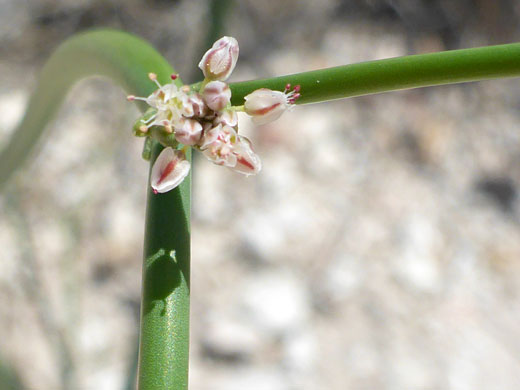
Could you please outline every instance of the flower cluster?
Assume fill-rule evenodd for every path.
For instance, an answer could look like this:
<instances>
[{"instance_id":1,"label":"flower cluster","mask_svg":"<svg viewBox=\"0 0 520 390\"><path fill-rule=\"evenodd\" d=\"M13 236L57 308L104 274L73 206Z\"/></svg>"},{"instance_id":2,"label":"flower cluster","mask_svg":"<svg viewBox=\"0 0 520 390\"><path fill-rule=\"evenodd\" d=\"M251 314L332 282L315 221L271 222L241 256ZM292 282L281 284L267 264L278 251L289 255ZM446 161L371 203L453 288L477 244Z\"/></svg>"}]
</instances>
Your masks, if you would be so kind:
<instances>
[{"instance_id":1,"label":"flower cluster","mask_svg":"<svg viewBox=\"0 0 520 390\"><path fill-rule=\"evenodd\" d=\"M172 83L161 85L153 72L147 76L159 87L149 97L128 96L128 100L143 100L152 108L138 121L136 135L155 138L165 146L152 167L151 178L151 185L155 193L166 192L178 186L189 173L190 164L185 155L186 148L192 147L201 152L210 161L246 175L253 175L261 170L261 159L254 153L250 140L238 133L238 121L237 112L242 111L252 116L254 123L264 124L279 118L285 110L292 106L300 95L300 87L296 86L292 89L288 83L283 92L261 88L246 96L244 106L231 106L231 89L224 81L229 77L237 62L239 51L238 42L233 37L222 37L204 55L199 65L205 77L199 88L193 89L188 85L178 86L178 74L171 75Z\"/></svg>"}]
</instances>

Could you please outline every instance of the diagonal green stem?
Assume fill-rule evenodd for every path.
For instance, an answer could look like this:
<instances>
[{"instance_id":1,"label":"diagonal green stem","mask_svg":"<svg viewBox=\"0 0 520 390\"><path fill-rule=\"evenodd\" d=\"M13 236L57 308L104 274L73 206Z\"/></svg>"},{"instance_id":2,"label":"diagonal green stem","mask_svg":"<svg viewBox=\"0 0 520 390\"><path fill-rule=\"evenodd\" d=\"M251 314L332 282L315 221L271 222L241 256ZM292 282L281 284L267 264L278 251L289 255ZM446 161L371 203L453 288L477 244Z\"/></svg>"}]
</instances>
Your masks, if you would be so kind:
<instances>
[{"instance_id":1,"label":"diagonal green stem","mask_svg":"<svg viewBox=\"0 0 520 390\"><path fill-rule=\"evenodd\" d=\"M188 176L180 186L166 194L148 194L143 273L143 283L141 313L139 367L138 371L139 389L144 390L167 389L186 389L188 374L190 234L189 223L190 199L190 180ZM57 49L43 69L38 86L29 103L25 116L7 147L0 156L0 185L7 181L17 167L21 165L42 134L42 130L56 113L70 87L80 79L91 76L104 76L110 78L120 85L129 93L145 97L157 88L147 77L148 72L156 73L160 82L167 83L173 70L166 60L145 41L121 32L100 30L80 34L68 40ZM153 150L152 163L161 150L161 146L157 144ZM175 253L174 259L170 254Z\"/></svg>"},{"instance_id":2,"label":"diagonal green stem","mask_svg":"<svg viewBox=\"0 0 520 390\"><path fill-rule=\"evenodd\" d=\"M240 82L229 84L232 91L232 104L242 106L244 96L259 88L267 88L282 91L287 83L301 85L301 98L296 102L303 104L404 89L465 82L497 78L520 76L520 43L449 51L427 54L408 56L353 64L272 78Z\"/></svg>"}]
</instances>

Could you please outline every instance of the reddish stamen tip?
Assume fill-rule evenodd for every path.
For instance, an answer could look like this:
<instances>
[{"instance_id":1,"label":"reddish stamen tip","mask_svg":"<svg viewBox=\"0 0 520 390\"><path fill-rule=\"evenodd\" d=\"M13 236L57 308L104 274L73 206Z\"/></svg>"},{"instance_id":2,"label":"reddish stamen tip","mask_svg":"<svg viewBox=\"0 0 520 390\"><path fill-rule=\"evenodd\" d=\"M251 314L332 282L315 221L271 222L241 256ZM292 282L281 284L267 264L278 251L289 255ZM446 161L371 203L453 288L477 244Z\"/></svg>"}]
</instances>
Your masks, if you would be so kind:
<instances>
[{"instance_id":1,"label":"reddish stamen tip","mask_svg":"<svg viewBox=\"0 0 520 390\"><path fill-rule=\"evenodd\" d=\"M154 73L149 73L148 76L150 80L155 81L157 79L157 75Z\"/></svg>"},{"instance_id":2,"label":"reddish stamen tip","mask_svg":"<svg viewBox=\"0 0 520 390\"><path fill-rule=\"evenodd\" d=\"M285 90L289 90L291 88L291 84L290 83L286 84L285 89Z\"/></svg>"},{"instance_id":3,"label":"reddish stamen tip","mask_svg":"<svg viewBox=\"0 0 520 390\"><path fill-rule=\"evenodd\" d=\"M173 80L175 80L179 77L178 76L177 74L173 74L169 77Z\"/></svg>"},{"instance_id":4,"label":"reddish stamen tip","mask_svg":"<svg viewBox=\"0 0 520 390\"><path fill-rule=\"evenodd\" d=\"M135 100L135 96L133 95L128 95L127 98L128 101L133 101Z\"/></svg>"},{"instance_id":5,"label":"reddish stamen tip","mask_svg":"<svg viewBox=\"0 0 520 390\"><path fill-rule=\"evenodd\" d=\"M296 100L297 99L301 96L300 93L295 93L293 96L293 100Z\"/></svg>"},{"instance_id":6,"label":"reddish stamen tip","mask_svg":"<svg viewBox=\"0 0 520 390\"><path fill-rule=\"evenodd\" d=\"M158 194L158 191L155 189L153 189L153 193L156 194Z\"/></svg>"},{"instance_id":7,"label":"reddish stamen tip","mask_svg":"<svg viewBox=\"0 0 520 390\"><path fill-rule=\"evenodd\" d=\"M293 92L297 92L296 93L300 91L301 87L300 85L296 85L293 90L295 91Z\"/></svg>"}]
</instances>

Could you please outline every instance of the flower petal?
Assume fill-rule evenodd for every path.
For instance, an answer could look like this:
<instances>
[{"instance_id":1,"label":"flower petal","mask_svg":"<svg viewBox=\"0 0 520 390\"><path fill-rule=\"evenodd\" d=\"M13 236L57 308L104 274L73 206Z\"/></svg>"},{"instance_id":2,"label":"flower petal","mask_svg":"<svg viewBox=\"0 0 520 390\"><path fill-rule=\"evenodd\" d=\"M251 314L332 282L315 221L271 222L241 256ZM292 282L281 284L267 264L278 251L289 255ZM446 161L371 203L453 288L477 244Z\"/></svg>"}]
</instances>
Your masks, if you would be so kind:
<instances>
[{"instance_id":1,"label":"flower petal","mask_svg":"<svg viewBox=\"0 0 520 390\"><path fill-rule=\"evenodd\" d=\"M252 175L256 174L261 171L262 166L261 161L258 155L254 153L251 144L250 140L243 136L239 136L239 141L234 145L233 152L237 158L236 164L232 169L236 171L248 175Z\"/></svg>"},{"instance_id":2,"label":"flower petal","mask_svg":"<svg viewBox=\"0 0 520 390\"><path fill-rule=\"evenodd\" d=\"M190 169L190 164L187 160L183 152L179 150L175 150L171 147L167 147L161 151L154 164L151 171L151 185L155 193L164 193L169 191L178 186L188 174Z\"/></svg>"}]
</instances>

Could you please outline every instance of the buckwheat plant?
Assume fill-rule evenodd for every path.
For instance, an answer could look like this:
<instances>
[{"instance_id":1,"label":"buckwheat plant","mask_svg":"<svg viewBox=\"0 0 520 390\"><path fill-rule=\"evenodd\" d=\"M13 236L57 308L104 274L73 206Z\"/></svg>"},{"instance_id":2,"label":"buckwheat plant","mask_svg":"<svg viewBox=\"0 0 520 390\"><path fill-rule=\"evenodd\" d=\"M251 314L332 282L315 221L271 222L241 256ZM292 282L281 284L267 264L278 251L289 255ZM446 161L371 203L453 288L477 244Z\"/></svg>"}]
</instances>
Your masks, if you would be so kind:
<instances>
[{"instance_id":1,"label":"buckwheat plant","mask_svg":"<svg viewBox=\"0 0 520 390\"><path fill-rule=\"evenodd\" d=\"M67 40L52 55L42 71L39 83L29 103L25 116L0 156L0 185L4 184L21 165L60 106L69 88L80 79L95 75L111 78L129 93L128 100L133 101L143 113L133 128L134 135L145 138L143 157L151 162L145 230L138 380L138 389L188 389L188 373L190 266L190 163L192 150L202 153L209 161L245 175L255 175L261 171L261 161L249 140L240 133L236 112L246 112L256 124L264 124L277 119L295 104L310 103L396 90L520 75L520 43L402 57L361 63L272 78L227 84L227 79L237 64L239 49L237 39L229 37L220 38L205 54L199 64L205 79L192 85L184 85L179 76L161 55L141 39L122 32L107 30L98 30L80 34Z\"/></svg>"}]
</instances>

